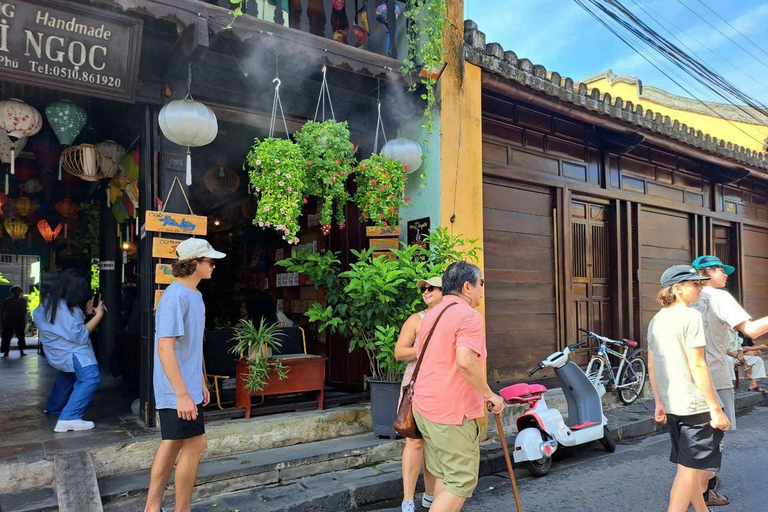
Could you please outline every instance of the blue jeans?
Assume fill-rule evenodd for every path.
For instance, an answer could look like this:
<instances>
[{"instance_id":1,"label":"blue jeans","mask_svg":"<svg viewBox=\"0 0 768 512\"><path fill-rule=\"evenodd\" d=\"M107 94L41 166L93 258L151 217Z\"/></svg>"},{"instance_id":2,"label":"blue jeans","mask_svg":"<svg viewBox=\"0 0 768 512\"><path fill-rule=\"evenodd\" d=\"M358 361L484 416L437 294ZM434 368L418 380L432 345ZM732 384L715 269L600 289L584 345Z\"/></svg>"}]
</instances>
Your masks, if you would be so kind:
<instances>
[{"instance_id":1,"label":"blue jeans","mask_svg":"<svg viewBox=\"0 0 768 512\"><path fill-rule=\"evenodd\" d=\"M95 364L82 367L77 358L73 355L74 373L60 371L46 404L46 412L50 414L60 414L59 420L77 420L82 419L86 409L92 400L101 381L99 366Z\"/></svg>"}]
</instances>

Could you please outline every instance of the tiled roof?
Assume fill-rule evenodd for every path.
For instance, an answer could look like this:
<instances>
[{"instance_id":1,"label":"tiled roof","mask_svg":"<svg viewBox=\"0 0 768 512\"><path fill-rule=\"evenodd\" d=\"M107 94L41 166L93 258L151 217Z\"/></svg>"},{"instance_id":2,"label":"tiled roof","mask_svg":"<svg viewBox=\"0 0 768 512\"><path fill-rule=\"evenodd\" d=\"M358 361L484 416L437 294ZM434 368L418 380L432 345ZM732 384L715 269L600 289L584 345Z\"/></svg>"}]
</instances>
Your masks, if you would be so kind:
<instances>
[{"instance_id":1,"label":"tiled roof","mask_svg":"<svg viewBox=\"0 0 768 512\"><path fill-rule=\"evenodd\" d=\"M466 20L464 30L464 56L467 61L495 74L545 94L584 108L668 137L739 163L763 170L768 170L768 157L765 153L757 152L711 136L661 114L624 100L619 97L613 98L607 93L603 94L596 88L589 89L585 83L576 83L570 78L564 78L557 72L548 72L542 65L534 65L529 59L521 59L512 51L505 51L499 43L485 43L485 34L479 30L475 22Z\"/></svg>"}]
</instances>

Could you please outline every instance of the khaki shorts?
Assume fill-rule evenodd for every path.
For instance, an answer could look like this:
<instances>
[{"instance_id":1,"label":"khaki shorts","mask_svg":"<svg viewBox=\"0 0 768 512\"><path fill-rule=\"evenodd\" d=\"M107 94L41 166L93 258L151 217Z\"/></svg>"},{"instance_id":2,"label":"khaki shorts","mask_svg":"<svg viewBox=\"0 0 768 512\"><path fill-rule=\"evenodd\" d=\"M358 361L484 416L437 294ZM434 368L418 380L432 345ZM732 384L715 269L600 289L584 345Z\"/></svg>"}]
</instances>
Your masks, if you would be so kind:
<instances>
[{"instance_id":1,"label":"khaki shorts","mask_svg":"<svg viewBox=\"0 0 768 512\"><path fill-rule=\"evenodd\" d=\"M442 480L445 490L459 497L470 498L478 482L480 454L479 447L479 427L476 420L469 420L465 419L462 425L446 425L434 423L426 419L414 410L414 417L425 442L425 456L427 469L437 478Z\"/></svg>"},{"instance_id":2,"label":"khaki shorts","mask_svg":"<svg viewBox=\"0 0 768 512\"><path fill-rule=\"evenodd\" d=\"M726 389L720 389L716 390L719 397L723 405L723 409L731 424L730 430L736 430L735 393L733 388L728 388Z\"/></svg>"}]
</instances>

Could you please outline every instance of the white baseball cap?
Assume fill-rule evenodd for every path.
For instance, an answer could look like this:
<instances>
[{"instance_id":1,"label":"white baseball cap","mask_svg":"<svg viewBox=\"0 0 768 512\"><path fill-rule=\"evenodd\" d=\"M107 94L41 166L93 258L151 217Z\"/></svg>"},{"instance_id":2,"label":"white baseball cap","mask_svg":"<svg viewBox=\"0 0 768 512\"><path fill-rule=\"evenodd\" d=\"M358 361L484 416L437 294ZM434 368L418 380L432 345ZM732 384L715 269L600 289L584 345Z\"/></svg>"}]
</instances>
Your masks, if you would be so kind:
<instances>
[{"instance_id":1,"label":"white baseball cap","mask_svg":"<svg viewBox=\"0 0 768 512\"><path fill-rule=\"evenodd\" d=\"M178 245L176 249L179 260L189 260L201 258L207 258L220 259L226 257L226 254L218 251L215 251L208 241L200 238L189 238Z\"/></svg>"}]
</instances>

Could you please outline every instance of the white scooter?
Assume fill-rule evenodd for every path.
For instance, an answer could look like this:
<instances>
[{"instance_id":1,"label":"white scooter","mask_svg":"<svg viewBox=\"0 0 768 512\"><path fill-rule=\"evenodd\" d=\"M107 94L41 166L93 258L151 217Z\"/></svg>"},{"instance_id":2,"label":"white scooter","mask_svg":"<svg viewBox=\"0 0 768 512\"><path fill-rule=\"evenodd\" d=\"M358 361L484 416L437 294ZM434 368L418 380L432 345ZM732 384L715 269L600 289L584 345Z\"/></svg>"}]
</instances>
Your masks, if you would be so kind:
<instances>
[{"instance_id":1,"label":"white scooter","mask_svg":"<svg viewBox=\"0 0 768 512\"><path fill-rule=\"evenodd\" d=\"M601 398L596 388L579 366L569 360L569 355L588 341L584 341L568 346L565 350L556 352L540 363L530 372L531 376L543 368L553 368L567 401L568 409L568 425L564 421L561 413L556 409L549 409L543 396L547 388L539 384L518 383L502 389L499 394L507 404L521 404L528 405L528 410L516 419L518 434L515 441L514 458L515 463L525 463L530 473L535 476L544 476L551 470L552 456L559 446L569 447L584 444L598 440L609 453L615 451L615 442L607 427L607 419L603 414Z\"/></svg>"}]
</instances>

